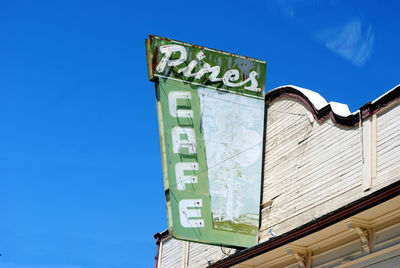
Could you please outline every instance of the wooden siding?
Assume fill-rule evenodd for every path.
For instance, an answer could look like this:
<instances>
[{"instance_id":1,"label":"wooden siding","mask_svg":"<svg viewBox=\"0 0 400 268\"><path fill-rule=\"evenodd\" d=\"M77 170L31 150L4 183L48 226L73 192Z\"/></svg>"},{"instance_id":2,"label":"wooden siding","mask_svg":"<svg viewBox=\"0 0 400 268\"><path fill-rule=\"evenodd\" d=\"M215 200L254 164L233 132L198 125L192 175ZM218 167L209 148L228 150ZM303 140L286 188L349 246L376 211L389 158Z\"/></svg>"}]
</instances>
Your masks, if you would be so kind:
<instances>
[{"instance_id":1,"label":"wooden siding","mask_svg":"<svg viewBox=\"0 0 400 268\"><path fill-rule=\"evenodd\" d=\"M184 243L185 242L171 238L163 241L162 242L162 251L160 255L160 267L164 268L177 267L183 267L184 251Z\"/></svg>"},{"instance_id":2,"label":"wooden siding","mask_svg":"<svg viewBox=\"0 0 400 268\"><path fill-rule=\"evenodd\" d=\"M382 113L378 114L377 127L377 178L373 182L373 186L381 188L400 179L400 109L400 105L396 105L391 109L386 110Z\"/></svg>"},{"instance_id":3,"label":"wooden siding","mask_svg":"<svg viewBox=\"0 0 400 268\"><path fill-rule=\"evenodd\" d=\"M264 175L263 202L272 201L271 205L262 211L262 221L260 237L260 242L270 239L272 233L279 235L297 227L357 199L353 190L360 187L362 182L361 136L358 127L348 128L335 126L330 119L317 123L307 108L299 101L292 99L280 99L270 104L267 110L267 118Z\"/></svg>"},{"instance_id":4,"label":"wooden siding","mask_svg":"<svg viewBox=\"0 0 400 268\"><path fill-rule=\"evenodd\" d=\"M196 243L190 243L189 258L189 268L206 267L210 264L207 262L214 263L230 254L234 253L236 251L233 249L223 248L218 246L214 246Z\"/></svg>"},{"instance_id":5,"label":"wooden siding","mask_svg":"<svg viewBox=\"0 0 400 268\"><path fill-rule=\"evenodd\" d=\"M159 260L159 267L166 268L174 267L185 268L199 268L206 267L210 264L207 262L213 263L233 253L237 250L228 248L197 243L191 242L186 242L169 237L161 242L162 244Z\"/></svg>"}]
</instances>

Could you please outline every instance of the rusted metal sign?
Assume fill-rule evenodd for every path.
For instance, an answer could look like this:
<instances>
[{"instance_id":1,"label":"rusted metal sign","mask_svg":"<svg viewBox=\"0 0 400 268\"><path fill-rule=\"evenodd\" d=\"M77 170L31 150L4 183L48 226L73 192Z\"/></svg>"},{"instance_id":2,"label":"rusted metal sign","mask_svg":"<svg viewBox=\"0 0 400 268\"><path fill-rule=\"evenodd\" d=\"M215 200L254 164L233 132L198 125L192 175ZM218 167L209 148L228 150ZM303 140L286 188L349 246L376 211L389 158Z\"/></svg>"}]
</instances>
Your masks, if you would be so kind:
<instances>
[{"instance_id":1,"label":"rusted metal sign","mask_svg":"<svg viewBox=\"0 0 400 268\"><path fill-rule=\"evenodd\" d=\"M266 62L225 52L159 37L151 35L146 41L148 61L149 79L153 81L155 77L172 79L196 85L202 85L211 88L236 92L243 95L263 97L265 90L265 80Z\"/></svg>"},{"instance_id":2,"label":"rusted metal sign","mask_svg":"<svg viewBox=\"0 0 400 268\"><path fill-rule=\"evenodd\" d=\"M157 103L162 152L163 167L169 230L174 238L210 244L243 247L253 246L257 243L262 165L261 160L263 129L265 77L266 62L150 35L146 41L149 73L150 80L157 80Z\"/></svg>"}]
</instances>

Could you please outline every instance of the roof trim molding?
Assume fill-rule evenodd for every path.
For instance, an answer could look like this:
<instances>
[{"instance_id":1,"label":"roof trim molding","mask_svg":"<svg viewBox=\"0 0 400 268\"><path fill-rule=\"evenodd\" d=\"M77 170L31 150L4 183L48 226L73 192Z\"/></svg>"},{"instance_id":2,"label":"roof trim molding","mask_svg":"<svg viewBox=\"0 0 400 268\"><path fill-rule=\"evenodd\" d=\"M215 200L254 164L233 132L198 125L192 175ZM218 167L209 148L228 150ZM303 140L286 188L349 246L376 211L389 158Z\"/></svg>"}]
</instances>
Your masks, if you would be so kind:
<instances>
[{"instance_id":1,"label":"roof trim molding","mask_svg":"<svg viewBox=\"0 0 400 268\"><path fill-rule=\"evenodd\" d=\"M321 122L329 118L336 124L348 127L353 127L358 125L360 120L360 114L362 121L388 106L400 100L400 85L398 85L383 95L372 102L369 102L362 106L358 111L351 113L347 105L335 102L328 102L319 94L313 91L292 85L288 85L286 86L278 87L268 92L265 96L265 102L268 104L280 98L293 98L299 100L310 110L317 121Z\"/></svg>"}]
</instances>

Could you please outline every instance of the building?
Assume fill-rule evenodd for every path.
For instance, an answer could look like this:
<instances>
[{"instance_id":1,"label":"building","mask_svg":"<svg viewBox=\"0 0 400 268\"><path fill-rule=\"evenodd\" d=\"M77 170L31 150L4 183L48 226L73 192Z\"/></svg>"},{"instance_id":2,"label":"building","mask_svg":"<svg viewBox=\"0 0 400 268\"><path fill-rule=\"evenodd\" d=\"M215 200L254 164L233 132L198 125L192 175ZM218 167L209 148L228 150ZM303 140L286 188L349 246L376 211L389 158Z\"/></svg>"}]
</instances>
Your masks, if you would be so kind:
<instances>
[{"instance_id":1,"label":"building","mask_svg":"<svg viewBox=\"0 0 400 268\"><path fill-rule=\"evenodd\" d=\"M267 93L265 99L264 160L260 226L259 231L259 244L253 247L240 250L176 240L170 237L168 231L155 234L158 251L155 262L155 267L328 267L400 267L400 98L400 84L377 99L362 106L358 111L351 113L346 105L333 102L328 103L318 93L293 86L279 87Z\"/></svg>"}]
</instances>

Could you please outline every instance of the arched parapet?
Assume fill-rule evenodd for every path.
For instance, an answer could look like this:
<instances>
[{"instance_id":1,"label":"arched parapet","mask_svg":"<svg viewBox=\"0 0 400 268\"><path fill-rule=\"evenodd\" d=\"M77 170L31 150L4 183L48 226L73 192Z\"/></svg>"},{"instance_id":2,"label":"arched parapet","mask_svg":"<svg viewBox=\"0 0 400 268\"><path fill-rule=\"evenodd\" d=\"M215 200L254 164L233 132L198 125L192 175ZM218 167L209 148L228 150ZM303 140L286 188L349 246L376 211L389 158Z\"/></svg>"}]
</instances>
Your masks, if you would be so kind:
<instances>
[{"instance_id":1,"label":"arched parapet","mask_svg":"<svg viewBox=\"0 0 400 268\"><path fill-rule=\"evenodd\" d=\"M330 118L336 124L349 127L357 126L360 120L360 114L362 121L388 106L400 100L400 85L398 85L372 102L369 102L362 106L358 111L351 113L347 105L335 102L328 102L319 94L313 91L292 85L286 85L274 89L268 92L265 97L265 100L267 104L281 98L293 98L302 102L310 111L316 120L320 122Z\"/></svg>"},{"instance_id":2,"label":"arched parapet","mask_svg":"<svg viewBox=\"0 0 400 268\"><path fill-rule=\"evenodd\" d=\"M398 180L400 148L400 103L400 84L377 99L362 106L352 114L346 104L328 102L319 94L310 90L292 86L279 87L267 93L265 97L266 105L263 178L261 213L260 241L268 240L272 231L279 235L332 211L348 204L367 194L378 190Z\"/></svg>"}]
</instances>

